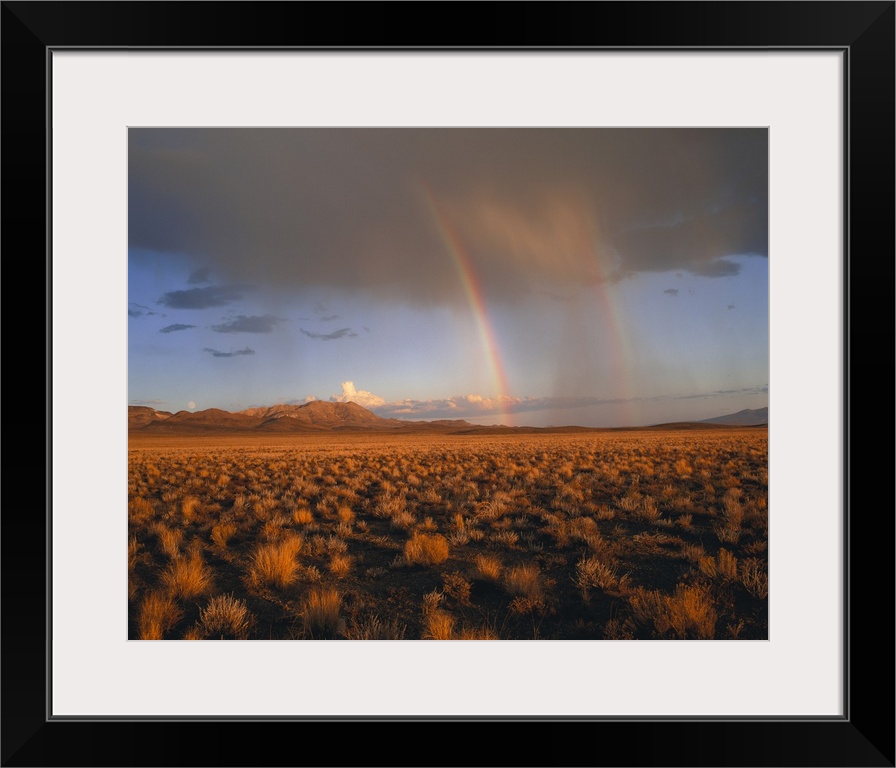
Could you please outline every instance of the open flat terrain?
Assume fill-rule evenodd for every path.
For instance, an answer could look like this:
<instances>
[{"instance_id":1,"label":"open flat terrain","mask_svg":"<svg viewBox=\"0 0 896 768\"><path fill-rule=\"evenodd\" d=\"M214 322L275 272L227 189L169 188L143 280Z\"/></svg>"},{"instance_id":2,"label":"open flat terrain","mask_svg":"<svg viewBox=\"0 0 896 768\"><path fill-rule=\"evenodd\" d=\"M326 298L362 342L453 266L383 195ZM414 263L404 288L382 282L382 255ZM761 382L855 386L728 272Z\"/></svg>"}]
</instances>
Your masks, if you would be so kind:
<instances>
[{"instance_id":1,"label":"open flat terrain","mask_svg":"<svg viewBox=\"0 0 896 768\"><path fill-rule=\"evenodd\" d=\"M133 639L582 639L767 639L768 428L706 426L702 428L491 434L233 433L185 435L133 430L129 439L129 637Z\"/></svg>"}]
</instances>

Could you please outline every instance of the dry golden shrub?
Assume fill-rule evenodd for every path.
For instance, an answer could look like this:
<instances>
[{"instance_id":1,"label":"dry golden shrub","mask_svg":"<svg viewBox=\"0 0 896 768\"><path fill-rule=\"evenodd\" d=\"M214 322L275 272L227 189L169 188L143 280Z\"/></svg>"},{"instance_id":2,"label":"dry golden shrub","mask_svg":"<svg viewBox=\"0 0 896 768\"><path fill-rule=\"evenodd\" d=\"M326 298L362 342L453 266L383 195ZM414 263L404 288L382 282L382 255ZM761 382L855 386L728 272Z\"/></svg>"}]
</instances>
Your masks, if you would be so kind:
<instances>
[{"instance_id":1,"label":"dry golden shrub","mask_svg":"<svg viewBox=\"0 0 896 768\"><path fill-rule=\"evenodd\" d=\"M313 522L314 518L313 514L310 508L305 506L300 506L293 510L292 518L295 523L299 525L308 525Z\"/></svg>"},{"instance_id":2,"label":"dry golden shrub","mask_svg":"<svg viewBox=\"0 0 896 768\"><path fill-rule=\"evenodd\" d=\"M626 618L622 620L618 618L612 618L605 624L603 632L604 639L609 640L629 640L634 639L637 627L632 622L630 618Z\"/></svg>"},{"instance_id":3,"label":"dry golden shrub","mask_svg":"<svg viewBox=\"0 0 896 768\"><path fill-rule=\"evenodd\" d=\"M509 530L499 530L492 535L492 540L497 544L505 547L509 549L515 548L519 540L519 536L515 531Z\"/></svg>"},{"instance_id":4,"label":"dry golden shrub","mask_svg":"<svg viewBox=\"0 0 896 768\"><path fill-rule=\"evenodd\" d=\"M362 619L354 617L349 621L344 634L345 638L349 640L404 640L406 632L406 626L395 620L382 620L376 614Z\"/></svg>"},{"instance_id":5,"label":"dry golden shrub","mask_svg":"<svg viewBox=\"0 0 896 768\"><path fill-rule=\"evenodd\" d=\"M172 529L161 523L157 523L153 526L153 530L157 537L162 550L169 558L177 558L180 554L180 548L183 537L183 529Z\"/></svg>"},{"instance_id":6,"label":"dry golden shrub","mask_svg":"<svg viewBox=\"0 0 896 768\"><path fill-rule=\"evenodd\" d=\"M409 565L435 565L448 559L449 553L449 545L447 539L439 534L416 533L405 543L404 550L405 562Z\"/></svg>"},{"instance_id":7,"label":"dry golden shrub","mask_svg":"<svg viewBox=\"0 0 896 768\"><path fill-rule=\"evenodd\" d=\"M218 523L213 526L211 532L211 539L213 543L222 548L226 548L230 539L235 535L238 529L236 525L232 523Z\"/></svg>"},{"instance_id":8,"label":"dry golden shrub","mask_svg":"<svg viewBox=\"0 0 896 768\"><path fill-rule=\"evenodd\" d=\"M129 571L133 571L139 559L139 553L142 546L137 539L135 535L134 537L129 538L128 551L128 565Z\"/></svg>"},{"instance_id":9,"label":"dry golden shrub","mask_svg":"<svg viewBox=\"0 0 896 768\"><path fill-rule=\"evenodd\" d=\"M338 591L334 588L321 587L310 590L304 601L302 615L306 633L313 638L331 638L336 636L339 626L339 617L342 599Z\"/></svg>"},{"instance_id":10,"label":"dry golden shrub","mask_svg":"<svg viewBox=\"0 0 896 768\"><path fill-rule=\"evenodd\" d=\"M138 617L138 638L142 640L161 640L180 620L183 615L173 598L160 592L152 592L145 596L140 606Z\"/></svg>"},{"instance_id":11,"label":"dry golden shrub","mask_svg":"<svg viewBox=\"0 0 896 768\"><path fill-rule=\"evenodd\" d=\"M741 581L750 594L759 599L765 599L768 595L768 577L767 570L763 562L755 558L746 558L741 565Z\"/></svg>"},{"instance_id":12,"label":"dry golden shrub","mask_svg":"<svg viewBox=\"0 0 896 768\"><path fill-rule=\"evenodd\" d=\"M718 618L709 589L703 585L691 585L679 584L671 596L656 590L649 590L639 587L629 598L634 617L639 623L653 627L660 637L670 637L674 639L713 639L715 635L715 626Z\"/></svg>"},{"instance_id":13,"label":"dry golden shrub","mask_svg":"<svg viewBox=\"0 0 896 768\"><path fill-rule=\"evenodd\" d=\"M455 620L452 616L444 611L437 610L425 615L422 635L422 639L427 640L452 640Z\"/></svg>"},{"instance_id":14,"label":"dry golden shrub","mask_svg":"<svg viewBox=\"0 0 896 768\"><path fill-rule=\"evenodd\" d=\"M464 626L460 631L453 639L464 640L500 640L500 636L496 630L486 626L480 627Z\"/></svg>"},{"instance_id":15,"label":"dry golden shrub","mask_svg":"<svg viewBox=\"0 0 896 768\"><path fill-rule=\"evenodd\" d=\"M347 505L340 505L337 509L337 517L340 522L345 523L351 523L355 518L355 514L351 507Z\"/></svg>"},{"instance_id":16,"label":"dry golden shrub","mask_svg":"<svg viewBox=\"0 0 896 768\"><path fill-rule=\"evenodd\" d=\"M710 578L716 578L723 581L731 581L737 579L738 569L738 561L736 557L726 549L722 548L715 559L710 556L701 557L698 564L700 572Z\"/></svg>"},{"instance_id":17,"label":"dry golden shrub","mask_svg":"<svg viewBox=\"0 0 896 768\"><path fill-rule=\"evenodd\" d=\"M428 614L436 610L440 607L443 597L443 593L437 590L434 590L423 595L423 613Z\"/></svg>"},{"instance_id":18,"label":"dry golden shrub","mask_svg":"<svg viewBox=\"0 0 896 768\"><path fill-rule=\"evenodd\" d=\"M293 534L285 537L279 541L260 544L252 555L248 571L248 578L251 585L256 587L265 586L284 589L295 581L300 566L297 559L303 545L303 540L300 536Z\"/></svg>"},{"instance_id":19,"label":"dry golden shrub","mask_svg":"<svg viewBox=\"0 0 896 768\"><path fill-rule=\"evenodd\" d=\"M542 594L542 576L536 563L528 563L512 567L504 573L504 586L508 593L514 596L520 596L525 598L536 599L540 598Z\"/></svg>"},{"instance_id":20,"label":"dry golden shrub","mask_svg":"<svg viewBox=\"0 0 896 768\"><path fill-rule=\"evenodd\" d=\"M443 591L462 605L469 605L470 603L472 584L459 573L454 572L443 574Z\"/></svg>"},{"instance_id":21,"label":"dry golden shrub","mask_svg":"<svg viewBox=\"0 0 896 768\"><path fill-rule=\"evenodd\" d=\"M255 618L249 610L245 601L236 598L232 595L222 594L212 598L200 614L199 629L203 637L209 639L232 640L241 640L248 639L251 628L255 622Z\"/></svg>"},{"instance_id":22,"label":"dry golden shrub","mask_svg":"<svg viewBox=\"0 0 896 768\"><path fill-rule=\"evenodd\" d=\"M476 569L476 574L480 579L490 582L499 582L503 569L502 561L498 557L484 554L476 555L474 562Z\"/></svg>"},{"instance_id":23,"label":"dry golden shrub","mask_svg":"<svg viewBox=\"0 0 896 768\"><path fill-rule=\"evenodd\" d=\"M339 578L343 578L348 575L351 568L352 560L351 556L344 554L333 554L330 559L329 566L330 572Z\"/></svg>"},{"instance_id":24,"label":"dry golden shrub","mask_svg":"<svg viewBox=\"0 0 896 768\"><path fill-rule=\"evenodd\" d=\"M212 589L212 571L205 563L199 550L194 546L189 554L173 559L162 574L162 580L171 595L180 598L189 598L204 594Z\"/></svg>"},{"instance_id":25,"label":"dry golden shrub","mask_svg":"<svg viewBox=\"0 0 896 768\"><path fill-rule=\"evenodd\" d=\"M184 521L187 522L191 521L199 511L201 507L201 503L200 499L192 495L188 495L181 500L181 510Z\"/></svg>"},{"instance_id":26,"label":"dry golden shrub","mask_svg":"<svg viewBox=\"0 0 896 768\"><path fill-rule=\"evenodd\" d=\"M583 599L588 600L591 589L597 588L606 591L616 589L620 584L621 578L616 567L605 562L596 557L583 555L576 565L575 575L573 579L574 584L582 591Z\"/></svg>"},{"instance_id":27,"label":"dry golden shrub","mask_svg":"<svg viewBox=\"0 0 896 768\"><path fill-rule=\"evenodd\" d=\"M141 497L132 498L129 504L129 518L132 523L138 525L144 525L154 517L155 511L151 502Z\"/></svg>"}]
</instances>

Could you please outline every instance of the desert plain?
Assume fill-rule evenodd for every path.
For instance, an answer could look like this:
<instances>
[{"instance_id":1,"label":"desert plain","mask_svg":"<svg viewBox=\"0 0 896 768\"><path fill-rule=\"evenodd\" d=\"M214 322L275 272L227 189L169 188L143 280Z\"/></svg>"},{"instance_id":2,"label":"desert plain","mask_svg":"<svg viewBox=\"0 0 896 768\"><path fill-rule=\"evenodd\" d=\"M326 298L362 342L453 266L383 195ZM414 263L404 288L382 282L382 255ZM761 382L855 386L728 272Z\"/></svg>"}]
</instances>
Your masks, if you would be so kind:
<instances>
[{"instance_id":1,"label":"desert plain","mask_svg":"<svg viewBox=\"0 0 896 768\"><path fill-rule=\"evenodd\" d=\"M324 425L255 417L251 425L220 414L188 415L180 426L145 409L131 409L128 452L128 634L130 639L351 640L757 640L768 639L768 427L686 423L634 429L520 429L475 427L464 422L417 423L399 428L365 422L359 406L341 423L333 405L318 404L331 410Z\"/></svg>"}]
</instances>

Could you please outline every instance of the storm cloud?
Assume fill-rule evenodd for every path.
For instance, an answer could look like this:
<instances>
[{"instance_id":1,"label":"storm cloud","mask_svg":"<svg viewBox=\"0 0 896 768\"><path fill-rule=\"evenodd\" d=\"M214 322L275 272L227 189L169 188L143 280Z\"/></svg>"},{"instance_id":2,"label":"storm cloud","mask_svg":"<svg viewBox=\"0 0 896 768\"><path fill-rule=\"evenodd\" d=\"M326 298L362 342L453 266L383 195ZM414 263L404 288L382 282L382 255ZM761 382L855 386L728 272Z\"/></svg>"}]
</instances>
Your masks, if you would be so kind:
<instances>
[{"instance_id":1,"label":"storm cloud","mask_svg":"<svg viewBox=\"0 0 896 768\"><path fill-rule=\"evenodd\" d=\"M173 309L202 309L226 306L242 299L246 291L246 287L238 285L227 285L223 286L211 286L166 292L158 299L158 303Z\"/></svg>"},{"instance_id":2,"label":"storm cloud","mask_svg":"<svg viewBox=\"0 0 896 768\"><path fill-rule=\"evenodd\" d=\"M220 358L230 358L238 356L250 355L254 355L256 352L247 346L245 349L227 352L211 348L204 348L204 351L210 353L213 357Z\"/></svg>"},{"instance_id":3,"label":"storm cloud","mask_svg":"<svg viewBox=\"0 0 896 768\"><path fill-rule=\"evenodd\" d=\"M214 274L234 284L167 292L159 302L173 308L206 308L232 303L243 295L237 285L248 281L273 291L315 289L362 292L384 301L401 301L410 305L455 304L465 301L465 283L458 275L458 263L488 298L510 303L523 293L616 281L645 272L678 272L712 279L735 275L740 267L734 257L768 255L767 131L763 129L662 129L518 128L510 129L303 128L297 129L131 129L129 136L129 245L151 259L153 253L177 254L193 284Z\"/></svg>"},{"instance_id":4,"label":"storm cloud","mask_svg":"<svg viewBox=\"0 0 896 768\"><path fill-rule=\"evenodd\" d=\"M152 315L164 316L163 313L152 311L150 308L135 302L130 302L128 309L128 316L134 318L144 316L154 316Z\"/></svg>"},{"instance_id":5,"label":"storm cloud","mask_svg":"<svg viewBox=\"0 0 896 768\"><path fill-rule=\"evenodd\" d=\"M334 340L347 337L355 337L358 335L350 328L343 328L330 333L317 333L308 331L304 329L300 329L302 334L310 338L326 341Z\"/></svg>"},{"instance_id":6,"label":"storm cloud","mask_svg":"<svg viewBox=\"0 0 896 768\"><path fill-rule=\"evenodd\" d=\"M250 316L240 315L224 323L211 326L213 331L220 333L270 333L278 322L282 322L283 319L270 315Z\"/></svg>"},{"instance_id":7,"label":"storm cloud","mask_svg":"<svg viewBox=\"0 0 896 768\"><path fill-rule=\"evenodd\" d=\"M160 329L159 333L169 333L191 329L197 327L197 326L189 324L176 323L167 326Z\"/></svg>"}]
</instances>

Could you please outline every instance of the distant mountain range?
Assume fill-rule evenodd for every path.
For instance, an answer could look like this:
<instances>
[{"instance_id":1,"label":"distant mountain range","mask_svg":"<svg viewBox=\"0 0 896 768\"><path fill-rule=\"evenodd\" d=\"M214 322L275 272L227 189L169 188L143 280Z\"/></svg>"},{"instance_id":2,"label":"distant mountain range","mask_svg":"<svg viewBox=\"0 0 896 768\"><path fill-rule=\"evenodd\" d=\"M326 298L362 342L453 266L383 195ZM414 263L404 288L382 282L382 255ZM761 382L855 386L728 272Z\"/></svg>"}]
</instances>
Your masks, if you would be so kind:
<instances>
[{"instance_id":1,"label":"distant mountain range","mask_svg":"<svg viewBox=\"0 0 896 768\"><path fill-rule=\"evenodd\" d=\"M745 409L733 414L729 414L704 420L700 423L716 424L736 426L756 426L768 424L768 407L764 407L759 409Z\"/></svg>"},{"instance_id":2,"label":"distant mountain range","mask_svg":"<svg viewBox=\"0 0 896 768\"><path fill-rule=\"evenodd\" d=\"M147 406L128 406L128 432L167 434L209 434L233 431L271 433L314 433L342 431L408 433L430 432L449 433L513 434L517 433L599 431L592 428L570 426L545 428L527 427L485 426L477 425L462 420L409 421L381 417L352 402L313 401L300 405L281 404L268 407L251 408L234 413L214 408L194 412L182 410L175 413L159 411ZM767 423L767 408L744 411L703 421L656 425L656 428L688 428L732 426L756 426Z\"/></svg>"},{"instance_id":3,"label":"distant mountain range","mask_svg":"<svg viewBox=\"0 0 896 768\"><path fill-rule=\"evenodd\" d=\"M207 433L225 431L245 431L279 433L354 431L373 431L414 432L422 429L442 431L459 431L475 429L476 425L461 420L426 422L382 418L355 403L314 401L299 405L280 404L268 407L251 408L234 413L214 408L193 412L184 410L172 413L143 406L128 406L128 431L164 433Z\"/></svg>"}]
</instances>

